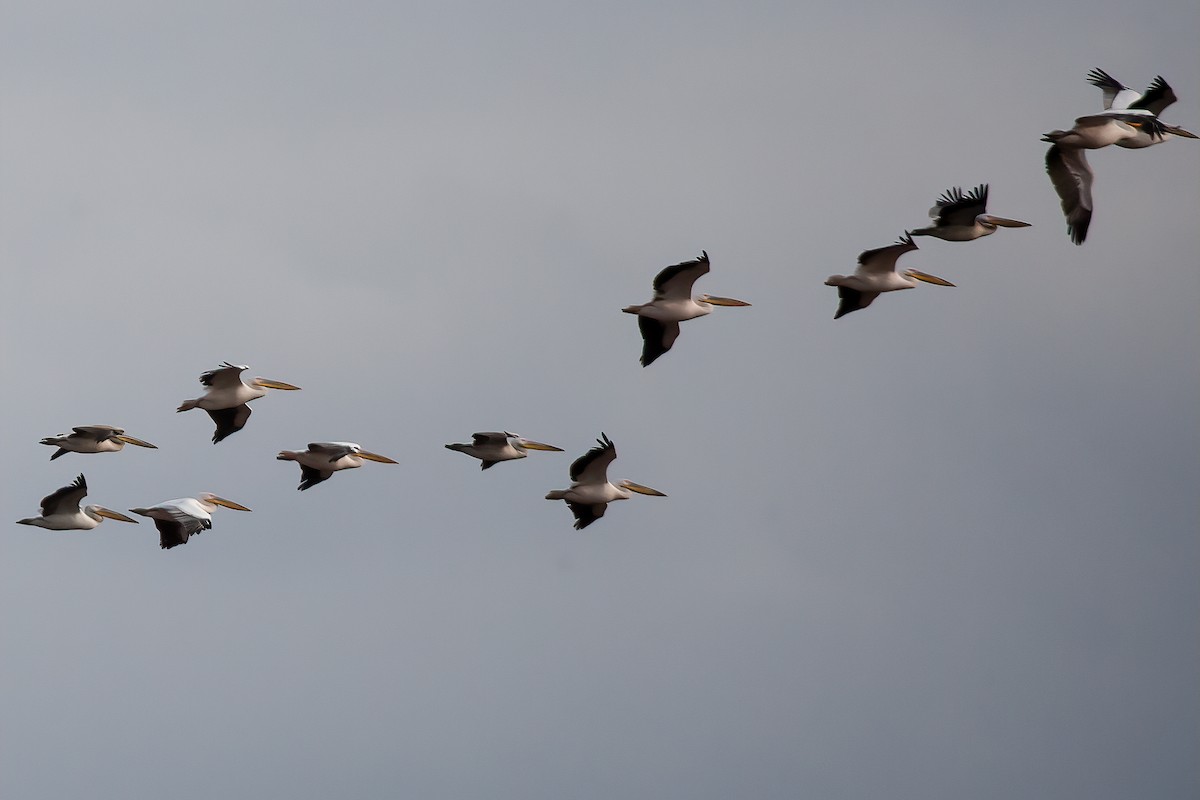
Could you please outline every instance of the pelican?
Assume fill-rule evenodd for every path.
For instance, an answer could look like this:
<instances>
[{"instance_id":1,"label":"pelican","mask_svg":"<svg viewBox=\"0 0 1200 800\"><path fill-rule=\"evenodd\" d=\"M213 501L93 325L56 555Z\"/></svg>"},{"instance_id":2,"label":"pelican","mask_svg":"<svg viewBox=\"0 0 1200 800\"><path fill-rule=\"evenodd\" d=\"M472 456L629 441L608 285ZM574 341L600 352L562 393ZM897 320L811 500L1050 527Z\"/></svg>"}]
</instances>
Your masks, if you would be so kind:
<instances>
[{"instance_id":1,"label":"pelican","mask_svg":"<svg viewBox=\"0 0 1200 800\"><path fill-rule=\"evenodd\" d=\"M481 460L481 469L485 470L502 461L526 458L529 450L562 452L561 448L527 439L510 432L478 432L473 434L473 442L469 444L463 443L445 444L446 449L461 452Z\"/></svg>"},{"instance_id":2,"label":"pelican","mask_svg":"<svg viewBox=\"0 0 1200 800\"><path fill-rule=\"evenodd\" d=\"M145 448L158 449L155 445L133 437L125 435L124 429L106 425L74 426L71 433L41 439L39 444L59 447L51 456L51 461L70 452L85 453L118 452L122 450L126 443Z\"/></svg>"},{"instance_id":3,"label":"pelican","mask_svg":"<svg viewBox=\"0 0 1200 800\"><path fill-rule=\"evenodd\" d=\"M664 493L628 480L622 480L615 484L609 482L607 476L608 465L616 458L615 446L603 432L598 444L573 462L570 468L571 486L565 490L553 490L546 495L547 500L565 500L576 519L574 529L581 530L604 515L608 502L629 499L634 492L644 495L666 497Z\"/></svg>"},{"instance_id":4,"label":"pelican","mask_svg":"<svg viewBox=\"0 0 1200 800\"><path fill-rule=\"evenodd\" d=\"M289 390L299 390L300 387L274 380L256 377L249 382L243 381L240 374L250 367L243 365L236 365L226 362L217 369L204 372L199 380L208 390L203 397L185 401L177 408L177 412L200 408L206 411L216 424L216 429L212 440L215 444L244 427L251 414L248 402L266 395L268 389Z\"/></svg>"},{"instance_id":5,"label":"pelican","mask_svg":"<svg viewBox=\"0 0 1200 800\"><path fill-rule=\"evenodd\" d=\"M692 287L696 280L710 271L710 262L706 251L702 251L702 257L667 267L658 273L653 282L654 298L650 303L625 307L622 312L638 315L639 328L644 341L641 363L644 368L670 350L679 334L679 323L709 314L714 306L745 307L751 304L739 300L702 294L695 300L691 298Z\"/></svg>"},{"instance_id":6,"label":"pelican","mask_svg":"<svg viewBox=\"0 0 1200 800\"><path fill-rule=\"evenodd\" d=\"M1177 96L1162 76L1157 76L1144 93L1140 94L1135 90L1125 86L1101 69L1095 68L1088 73L1087 80L1102 90L1106 114L1133 114L1159 117L1163 111L1177 100ZM1117 146L1133 149L1139 149L1160 143L1172 136L1183 138L1200 138L1186 130L1163 123L1163 131L1157 132L1138 127L1134 136L1126 136L1115 142Z\"/></svg>"},{"instance_id":7,"label":"pelican","mask_svg":"<svg viewBox=\"0 0 1200 800\"><path fill-rule=\"evenodd\" d=\"M133 513L152 518L160 534L160 548L167 549L187 543L189 536L212 528L211 514L219 506L246 512L252 510L234 502L206 492L195 498L188 497L166 501L147 508L133 508L129 510Z\"/></svg>"},{"instance_id":8,"label":"pelican","mask_svg":"<svg viewBox=\"0 0 1200 800\"><path fill-rule=\"evenodd\" d=\"M87 505L81 509L79 504L81 499L87 495L87 486L85 477L81 474L74 482L55 491L41 500L41 516L17 520L18 524L30 525L51 530L93 530L106 518L136 524L138 522L125 515L98 505Z\"/></svg>"},{"instance_id":9,"label":"pelican","mask_svg":"<svg viewBox=\"0 0 1200 800\"><path fill-rule=\"evenodd\" d=\"M983 183L966 195L958 186L943 193L929 212L930 217L935 220L934 226L911 231L912 236L931 236L947 241L970 241L993 233L1000 227L1016 228L1031 226L1027 223L986 214L989 186Z\"/></svg>"},{"instance_id":10,"label":"pelican","mask_svg":"<svg viewBox=\"0 0 1200 800\"><path fill-rule=\"evenodd\" d=\"M867 307L883 292L915 288L918 281L944 286L953 287L951 282L910 268L901 273L896 273L896 262L902 254L919 249L907 232L896 244L862 252L859 257L857 270L852 276L832 275L825 281L825 285L838 287L840 302L834 319Z\"/></svg>"},{"instance_id":11,"label":"pelican","mask_svg":"<svg viewBox=\"0 0 1200 800\"><path fill-rule=\"evenodd\" d=\"M277 456L278 460L299 462L302 478L298 490L305 490L330 478L335 471L361 467L366 460L389 464L398 464L393 459L374 453L363 450L358 444L347 442L316 442L308 444L306 451L281 451Z\"/></svg>"}]
</instances>

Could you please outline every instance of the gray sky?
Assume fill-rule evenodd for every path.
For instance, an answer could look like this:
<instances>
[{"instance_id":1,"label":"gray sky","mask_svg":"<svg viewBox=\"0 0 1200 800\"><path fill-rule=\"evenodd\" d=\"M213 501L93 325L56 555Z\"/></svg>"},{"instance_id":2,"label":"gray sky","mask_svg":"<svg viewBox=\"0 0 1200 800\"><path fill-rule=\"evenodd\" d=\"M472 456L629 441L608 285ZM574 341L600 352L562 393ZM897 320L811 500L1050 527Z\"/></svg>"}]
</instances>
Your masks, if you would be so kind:
<instances>
[{"instance_id":1,"label":"gray sky","mask_svg":"<svg viewBox=\"0 0 1200 800\"><path fill-rule=\"evenodd\" d=\"M1097 65L1138 89L1161 73L1182 97L1166 120L1200 129L1196 3L1092 3L1087 17L1023 0L1011 4L559 3L453 4L205 3L187 11L139 2L10 5L0 37L0 222L7 469L0 500L10 520L36 513L39 498L85 472L92 502L123 509L210 490L251 506L253 514L217 511L213 531L165 553L150 522L59 534L12 525L0 542L0 790L5 797L582 798L1194 798L1200 790L1200 580L1197 273L1200 141L1093 153L1096 212L1086 246L1070 245L1038 136L1101 106L1084 73ZM896 294L835 323L836 292L821 281L914 226L944 188L991 183L991 212L1034 223L965 245L927 240L902 262L959 284ZM696 289L754 302L685 324L674 350L643 371L636 323L618 309L650 299L653 274L706 248L714 268ZM541 499L603 430L621 453L612 471L669 493L622 503L582 534L563 505ZM173 409L201 391L196 376L227 358L305 389L261 399L247 428L214 448L207 415ZM356 441L401 463L369 465L298 494L298 470L273 454L327 438ZM38 438L91 422L120 425L161 449L49 459ZM442 444L503 428L566 448L487 471Z\"/></svg>"}]
</instances>

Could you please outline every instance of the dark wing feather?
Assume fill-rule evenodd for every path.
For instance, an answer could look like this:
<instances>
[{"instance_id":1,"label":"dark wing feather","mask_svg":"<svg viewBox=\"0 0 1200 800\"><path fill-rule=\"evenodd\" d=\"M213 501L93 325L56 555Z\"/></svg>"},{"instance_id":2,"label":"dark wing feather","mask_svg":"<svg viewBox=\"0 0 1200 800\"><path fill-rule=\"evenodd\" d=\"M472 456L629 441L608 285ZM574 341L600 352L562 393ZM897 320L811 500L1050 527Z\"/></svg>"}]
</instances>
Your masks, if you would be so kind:
<instances>
[{"instance_id":1,"label":"dark wing feather","mask_svg":"<svg viewBox=\"0 0 1200 800\"><path fill-rule=\"evenodd\" d=\"M42 516L49 516L62 510L73 511L78 509L80 501L87 493L87 487L85 477L81 474L74 482L57 490L43 498L41 502Z\"/></svg>"},{"instance_id":2,"label":"dark wing feather","mask_svg":"<svg viewBox=\"0 0 1200 800\"><path fill-rule=\"evenodd\" d=\"M497 461L481 460L481 470L486 470L500 462Z\"/></svg>"},{"instance_id":3,"label":"dark wing feather","mask_svg":"<svg viewBox=\"0 0 1200 800\"><path fill-rule=\"evenodd\" d=\"M165 550L179 545L186 544L191 532L181 523L173 520L165 520L155 518L155 525L160 534L160 547Z\"/></svg>"},{"instance_id":4,"label":"dark wing feather","mask_svg":"<svg viewBox=\"0 0 1200 800\"><path fill-rule=\"evenodd\" d=\"M604 458L604 464L605 470L610 462L616 458L615 447L611 440L602 432L601 438L597 440L598 446L592 448L573 462L570 468L570 477L572 481L578 481L583 472L590 466L599 459Z\"/></svg>"},{"instance_id":5,"label":"dark wing feather","mask_svg":"<svg viewBox=\"0 0 1200 800\"><path fill-rule=\"evenodd\" d=\"M1177 101L1177 97L1171 88L1161 76L1157 76L1144 93L1135 101L1128 108L1147 110L1157 116L1161 114L1163 110Z\"/></svg>"},{"instance_id":6,"label":"dark wing feather","mask_svg":"<svg viewBox=\"0 0 1200 800\"><path fill-rule=\"evenodd\" d=\"M679 322L666 323L644 316L638 315L638 324L643 340L641 363L643 367L648 366L661 356L670 350L679 333Z\"/></svg>"},{"instance_id":7,"label":"dark wing feather","mask_svg":"<svg viewBox=\"0 0 1200 800\"><path fill-rule=\"evenodd\" d=\"M1094 68L1087 73L1087 82L1102 89L1105 108L1111 108L1113 101L1120 92L1128 88L1122 84L1102 69Z\"/></svg>"},{"instance_id":8,"label":"dark wing feather","mask_svg":"<svg viewBox=\"0 0 1200 800\"><path fill-rule=\"evenodd\" d=\"M298 488L300 490L306 490L332 477L333 471L320 470L300 464L300 468L302 475L302 480Z\"/></svg>"},{"instance_id":9,"label":"dark wing feather","mask_svg":"<svg viewBox=\"0 0 1200 800\"><path fill-rule=\"evenodd\" d=\"M885 259L884 264L888 270L894 270L896 262L901 254L920 249L913 240L910 234L906 232L903 236L899 237L897 243L889 246L863 251L858 258L859 266L867 266L869 262L882 258Z\"/></svg>"},{"instance_id":10,"label":"dark wing feather","mask_svg":"<svg viewBox=\"0 0 1200 800\"><path fill-rule=\"evenodd\" d=\"M247 368L244 366L234 365L228 362L223 362L219 368L202 373L199 379L200 383L208 388L217 385L231 386L240 380L240 375Z\"/></svg>"},{"instance_id":11,"label":"dark wing feather","mask_svg":"<svg viewBox=\"0 0 1200 800\"><path fill-rule=\"evenodd\" d=\"M607 509L607 504L584 504L568 502L567 504L575 517L576 521L574 527L577 530L582 530L598 519L602 517Z\"/></svg>"},{"instance_id":12,"label":"dark wing feather","mask_svg":"<svg viewBox=\"0 0 1200 800\"><path fill-rule=\"evenodd\" d=\"M239 431L244 427L252 412L248 404L244 403L236 407L216 410L206 410L216 425L216 429L212 440L214 444L219 442L230 435Z\"/></svg>"},{"instance_id":13,"label":"dark wing feather","mask_svg":"<svg viewBox=\"0 0 1200 800\"><path fill-rule=\"evenodd\" d=\"M66 454L71 451L61 448L60 447L56 452L51 455L50 460L54 460Z\"/></svg>"},{"instance_id":14,"label":"dark wing feather","mask_svg":"<svg viewBox=\"0 0 1200 800\"><path fill-rule=\"evenodd\" d=\"M864 292L840 285L838 289L840 302L834 318L835 320L849 313L868 307L879 294L879 292Z\"/></svg>"},{"instance_id":15,"label":"dark wing feather","mask_svg":"<svg viewBox=\"0 0 1200 800\"><path fill-rule=\"evenodd\" d=\"M988 184L982 184L965 195L958 186L948 190L941 195L932 211L936 211L935 227L956 226L971 226L977 216L986 212L988 193Z\"/></svg>"}]
</instances>

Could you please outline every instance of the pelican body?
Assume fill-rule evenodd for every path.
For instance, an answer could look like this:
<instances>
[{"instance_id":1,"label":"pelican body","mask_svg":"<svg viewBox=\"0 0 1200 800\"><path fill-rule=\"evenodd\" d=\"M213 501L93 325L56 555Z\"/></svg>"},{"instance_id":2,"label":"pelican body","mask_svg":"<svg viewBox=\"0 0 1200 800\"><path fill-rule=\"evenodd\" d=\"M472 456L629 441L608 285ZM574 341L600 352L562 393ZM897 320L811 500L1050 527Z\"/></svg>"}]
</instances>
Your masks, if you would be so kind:
<instances>
[{"instance_id":1,"label":"pelican body","mask_svg":"<svg viewBox=\"0 0 1200 800\"><path fill-rule=\"evenodd\" d=\"M1165 109L1177 101L1177 96L1162 76L1156 76L1146 91L1140 94L1135 90L1125 86L1103 70L1096 67L1088 73L1087 80L1102 90L1106 114L1130 114L1147 115L1158 118ZM1139 149L1163 142L1169 137L1190 138L1200 138L1186 130L1163 123L1161 131L1148 130L1144 127L1136 128L1136 135L1123 137L1114 143L1121 148Z\"/></svg>"},{"instance_id":2,"label":"pelican body","mask_svg":"<svg viewBox=\"0 0 1200 800\"><path fill-rule=\"evenodd\" d=\"M154 519L156 527L160 535L160 548L167 549L187 543L189 536L212 528L212 514L218 506L246 512L252 510L237 503L206 492L195 498L190 497L169 500L147 508L131 508L130 512Z\"/></svg>"},{"instance_id":3,"label":"pelican body","mask_svg":"<svg viewBox=\"0 0 1200 800\"><path fill-rule=\"evenodd\" d=\"M71 433L41 439L39 444L59 447L51 456L49 460L54 460L70 452L85 453L119 452L128 444L146 448L157 449L155 445L133 437L125 435L124 429L106 425L74 426Z\"/></svg>"},{"instance_id":4,"label":"pelican body","mask_svg":"<svg viewBox=\"0 0 1200 800\"><path fill-rule=\"evenodd\" d=\"M281 451L277 456L278 460L298 462L301 470L302 480L297 489L305 490L328 479L337 471L361 467L366 460L390 464L399 463L387 457L363 450L358 444L347 442L316 442L308 444L306 451Z\"/></svg>"},{"instance_id":5,"label":"pelican body","mask_svg":"<svg viewBox=\"0 0 1200 800\"><path fill-rule=\"evenodd\" d=\"M546 500L565 500L576 520L574 528L580 531L604 515L608 503L629 498L635 493L652 496L666 497L664 493L629 480L622 480L615 484L608 481L607 474L608 465L616 458L615 446L603 432L597 447L592 448L571 464L570 471L572 484L567 490L553 490L546 495Z\"/></svg>"},{"instance_id":6,"label":"pelican body","mask_svg":"<svg viewBox=\"0 0 1200 800\"><path fill-rule=\"evenodd\" d=\"M134 524L138 522L123 514L98 505L79 506L81 499L87 495L87 486L85 477L81 474L74 482L55 491L41 500L41 516L22 519L16 523L52 530L93 530L106 518Z\"/></svg>"},{"instance_id":7,"label":"pelican body","mask_svg":"<svg viewBox=\"0 0 1200 800\"><path fill-rule=\"evenodd\" d=\"M247 382L242 379L241 374L250 367L244 365L235 365L225 361L219 368L202 373L199 380L208 390L202 397L185 401L177 408L177 412L200 408L206 411L216 424L216 429L212 440L214 444L243 428L251 415L251 410L247 403L266 395L269 389L293 391L301 387L258 376Z\"/></svg>"},{"instance_id":8,"label":"pelican body","mask_svg":"<svg viewBox=\"0 0 1200 800\"><path fill-rule=\"evenodd\" d=\"M485 470L502 461L526 458L529 450L562 452L561 448L527 439L510 432L474 432L472 443L454 443L444 445L447 449L459 452L481 460L481 469Z\"/></svg>"},{"instance_id":9,"label":"pelican body","mask_svg":"<svg viewBox=\"0 0 1200 800\"><path fill-rule=\"evenodd\" d=\"M907 232L896 244L862 252L859 257L857 270L850 276L834 275L825 280L825 285L837 287L840 301L834 319L867 307L882 293L915 288L918 281L944 286L954 287L951 282L910 268L901 274L896 272L897 259L905 253L919 249Z\"/></svg>"},{"instance_id":10,"label":"pelican body","mask_svg":"<svg viewBox=\"0 0 1200 800\"><path fill-rule=\"evenodd\" d=\"M706 251L702 251L702 257L667 267L658 273L653 282L654 298L647 304L624 307L623 312L637 315L640 331L644 341L641 363L644 368L671 349L680 331L678 323L710 314L714 306L745 307L751 304L739 300L702 294L694 300L690 294L696 280L710 271L710 262Z\"/></svg>"},{"instance_id":11,"label":"pelican body","mask_svg":"<svg viewBox=\"0 0 1200 800\"><path fill-rule=\"evenodd\" d=\"M1153 115L1145 112L1122 111L1118 112L1109 111L1098 114L1078 117L1073 128L1069 130L1054 130L1043 135L1043 141L1058 145L1063 148L1088 149L1099 149L1125 141L1130 143L1143 135L1161 142L1168 128Z\"/></svg>"},{"instance_id":12,"label":"pelican body","mask_svg":"<svg viewBox=\"0 0 1200 800\"><path fill-rule=\"evenodd\" d=\"M960 187L955 187L943 193L929 212L930 217L935 220L934 226L911 231L911 236L931 236L947 241L970 241L993 233L1000 227L1028 227L1029 223L986 214L989 186L982 183L968 194L964 194Z\"/></svg>"}]
</instances>

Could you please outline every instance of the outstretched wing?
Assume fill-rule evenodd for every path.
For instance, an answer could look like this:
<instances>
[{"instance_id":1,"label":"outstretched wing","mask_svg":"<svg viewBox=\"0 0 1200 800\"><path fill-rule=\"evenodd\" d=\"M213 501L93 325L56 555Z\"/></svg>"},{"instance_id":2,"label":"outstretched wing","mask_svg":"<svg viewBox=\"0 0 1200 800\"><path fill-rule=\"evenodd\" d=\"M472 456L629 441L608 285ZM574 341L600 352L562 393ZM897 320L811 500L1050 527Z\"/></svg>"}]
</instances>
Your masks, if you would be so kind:
<instances>
[{"instance_id":1,"label":"outstretched wing","mask_svg":"<svg viewBox=\"0 0 1200 800\"><path fill-rule=\"evenodd\" d=\"M248 369L248 365L235 365L224 361L219 368L202 373L199 379L203 386L221 389L235 387L241 380L241 373Z\"/></svg>"},{"instance_id":2,"label":"outstretched wing","mask_svg":"<svg viewBox=\"0 0 1200 800\"><path fill-rule=\"evenodd\" d=\"M895 271L897 260L902 254L919 249L910 236L906 231L896 244L863 252L859 255L857 272L869 275L881 275Z\"/></svg>"},{"instance_id":3,"label":"outstretched wing","mask_svg":"<svg viewBox=\"0 0 1200 800\"><path fill-rule=\"evenodd\" d=\"M216 429L212 439L214 445L230 435L239 431L244 427L252 412L248 404L244 403L232 408L213 410L206 410L216 425Z\"/></svg>"},{"instance_id":4,"label":"outstretched wing","mask_svg":"<svg viewBox=\"0 0 1200 800\"><path fill-rule=\"evenodd\" d=\"M876 292L865 292L842 286L838 286L840 302L834 318L835 320L849 313L868 307L880 293Z\"/></svg>"},{"instance_id":5,"label":"outstretched wing","mask_svg":"<svg viewBox=\"0 0 1200 800\"><path fill-rule=\"evenodd\" d=\"M80 502L87 493L87 487L85 477L81 474L76 480L69 485L61 488L48 495L41 500L42 517L58 514L78 512Z\"/></svg>"},{"instance_id":6,"label":"outstretched wing","mask_svg":"<svg viewBox=\"0 0 1200 800\"><path fill-rule=\"evenodd\" d=\"M302 480L298 487L301 491L306 490L330 478L333 474L333 470L321 470L300 464L300 468L302 475Z\"/></svg>"},{"instance_id":7,"label":"outstretched wing","mask_svg":"<svg viewBox=\"0 0 1200 800\"><path fill-rule=\"evenodd\" d=\"M936 220L936 227L957 226L972 226L977 216L986 212L988 193L988 184L982 184L965 195L960 187L954 187L943 193L929 213L931 217Z\"/></svg>"},{"instance_id":8,"label":"outstretched wing","mask_svg":"<svg viewBox=\"0 0 1200 800\"><path fill-rule=\"evenodd\" d=\"M99 442L104 441L117 435L124 433L124 429L111 426L101 425L95 425L93 426L81 426L73 427L74 435L79 437L93 440Z\"/></svg>"},{"instance_id":9,"label":"outstretched wing","mask_svg":"<svg viewBox=\"0 0 1200 800\"><path fill-rule=\"evenodd\" d=\"M639 329L643 339L643 346L641 358L642 367L646 367L671 349L680 332L679 322L665 322L639 315L638 320Z\"/></svg>"},{"instance_id":10,"label":"outstretched wing","mask_svg":"<svg viewBox=\"0 0 1200 800\"><path fill-rule=\"evenodd\" d=\"M1161 115L1162 111L1177 101L1177 97L1171 88L1161 76L1157 76L1144 93L1127 107L1131 109L1142 109L1147 110L1157 116Z\"/></svg>"},{"instance_id":11,"label":"outstretched wing","mask_svg":"<svg viewBox=\"0 0 1200 800\"><path fill-rule=\"evenodd\" d=\"M691 298L693 285L698 278L710 271L710 263L706 251L702 251L702 257L664 268L654 279L655 300L667 299L672 300L686 300Z\"/></svg>"},{"instance_id":12,"label":"outstretched wing","mask_svg":"<svg viewBox=\"0 0 1200 800\"><path fill-rule=\"evenodd\" d=\"M1085 150L1076 148L1062 148L1054 144L1046 153L1046 170L1059 197L1062 210L1066 218L1069 236L1076 245L1081 245L1086 238L1093 208L1091 191L1093 174L1088 164Z\"/></svg>"},{"instance_id":13,"label":"outstretched wing","mask_svg":"<svg viewBox=\"0 0 1200 800\"><path fill-rule=\"evenodd\" d=\"M1138 98L1138 92L1122 84L1102 69L1094 68L1087 75L1088 82L1100 88L1103 94L1105 109L1112 109L1119 110L1129 108Z\"/></svg>"},{"instance_id":14,"label":"outstretched wing","mask_svg":"<svg viewBox=\"0 0 1200 800\"><path fill-rule=\"evenodd\" d=\"M596 441L597 446L588 451L575 460L571 467L571 479L577 483L608 483L608 466L617 456L617 448L603 431Z\"/></svg>"},{"instance_id":15,"label":"outstretched wing","mask_svg":"<svg viewBox=\"0 0 1200 800\"><path fill-rule=\"evenodd\" d=\"M567 504L574 516L576 520L574 527L577 530L582 530L595 521L603 516L607 508L607 504L603 503L593 504L585 504L568 502Z\"/></svg>"}]
</instances>

